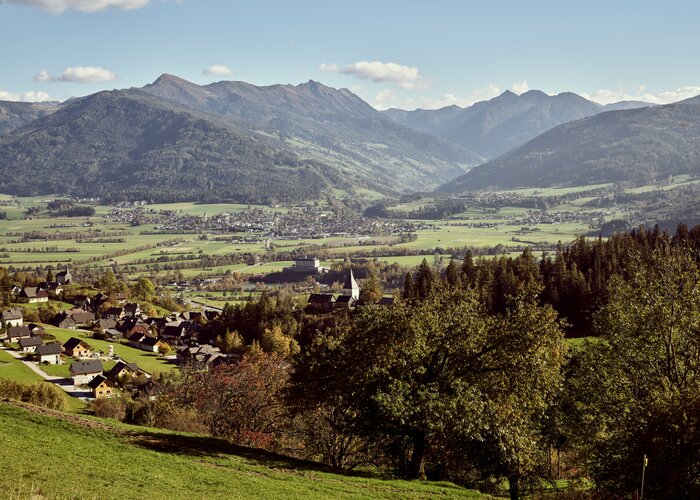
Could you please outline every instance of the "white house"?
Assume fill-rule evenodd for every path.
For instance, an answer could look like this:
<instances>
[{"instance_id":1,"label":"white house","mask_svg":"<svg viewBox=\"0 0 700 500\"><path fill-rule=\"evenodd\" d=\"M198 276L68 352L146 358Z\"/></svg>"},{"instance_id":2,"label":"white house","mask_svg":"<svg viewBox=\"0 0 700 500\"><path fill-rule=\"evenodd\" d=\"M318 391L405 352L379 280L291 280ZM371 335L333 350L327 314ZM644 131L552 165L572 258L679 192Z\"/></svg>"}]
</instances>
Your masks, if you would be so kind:
<instances>
[{"instance_id":1,"label":"white house","mask_svg":"<svg viewBox=\"0 0 700 500\"><path fill-rule=\"evenodd\" d=\"M36 351L39 346L43 345L43 338L39 336L32 336L30 337L26 337L20 338L19 343L19 347L21 352L28 353L32 353Z\"/></svg>"},{"instance_id":2,"label":"white house","mask_svg":"<svg viewBox=\"0 0 700 500\"><path fill-rule=\"evenodd\" d=\"M61 364L61 357L62 347L60 343L54 342L55 343L44 344L36 347L35 353L40 363Z\"/></svg>"},{"instance_id":3,"label":"white house","mask_svg":"<svg viewBox=\"0 0 700 500\"><path fill-rule=\"evenodd\" d=\"M91 360L77 361L72 363L70 367L70 373L75 386L85 385L89 383L97 376L102 374L103 368L101 361L95 359Z\"/></svg>"},{"instance_id":4,"label":"white house","mask_svg":"<svg viewBox=\"0 0 700 500\"><path fill-rule=\"evenodd\" d=\"M14 326L23 326L23 314L21 309L10 309L2 312L2 321L5 327Z\"/></svg>"}]
</instances>

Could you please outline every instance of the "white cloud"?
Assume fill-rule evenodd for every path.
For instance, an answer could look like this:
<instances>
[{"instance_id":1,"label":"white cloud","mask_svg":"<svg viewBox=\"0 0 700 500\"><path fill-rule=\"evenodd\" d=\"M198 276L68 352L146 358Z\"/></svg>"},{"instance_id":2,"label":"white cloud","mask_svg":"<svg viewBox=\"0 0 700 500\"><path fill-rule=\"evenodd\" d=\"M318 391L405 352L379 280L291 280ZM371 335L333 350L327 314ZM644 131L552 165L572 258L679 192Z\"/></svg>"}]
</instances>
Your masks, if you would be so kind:
<instances>
[{"instance_id":1,"label":"white cloud","mask_svg":"<svg viewBox=\"0 0 700 500\"><path fill-rule=\"evenodd\" d=\"M599 89L592 93L581 93L582 96L588 99L604 105L621 101L642 101L657 104L666 104L690 98L695 96L700 95L700 86L685 86L672 90L665 91L655 94L647 91L644 85L632 89L621 87L614 89Z\"/></svg>"},{"instance_id":2,"label":"white cloud","mask_svg":"<svg viewBox=\"0 0 700 500\"><path fill-rule=\"evenodd\" d=\"M104 68L91 66L67 67L60 76L52 76L47 70L43 70L34 76L34 81L43 82L64 82L93 83L116 80L117 76L111 71Z\"/></svg>"},{"instance_id":3,"label":"white cloud","mask_svg":"<svg viewBox=\"0 0 700 500\"><path fill-rule=\"evenodd\" d=\"M385 89L380 91L375 95L374 102L374 106L376 109L383 110L390 108L395 103L396 99L396 92L391 89Z\"/></svg>"},{"instance_id":4,"label":"white cloud","mask_svg":"<svg viewBox=\"0 0 700 500\"><path fill-rule=\"evenodd\" d=\"M120 10L131 10L144 7L150 3L150 0L0 0L0 4L12 4L26 6L36 7L54 14L59 14L67 10L76 10L81 12L92 13L101 11L111 8L116 8Z\"/></svg>"},{"instance_id":5,"label":"white cloud","mask_svg":"<svg viewBox=\"0 0 700 500\"><path fill-rule=\"evenodd\" d=\"M329 64L324 62L319 66L319 70L325 72L338 72L338 68L336 64L334 63Z\"/></svg>"},{"instance_id":6,"label":"white cloud","mask_svg":"<svg viewBox=\"0 0 700 500\"><path fill-rule=\"evenodd\" d=\"M427 89L429 85L427 81L419 74L419 68L407 66L390 62L370 61L359 61L340 68L335 64L322 63L318 70L332 72L352 75L359 79L370 80L376 83L394 83L405 89L413 90L418 89Z\"/></svg>"},{"instance_id":7,"label":"white cloud","mask_svg":"<svg viewBox=\"0 0 700 500\"><path fill-rule=\"evenodd\" d=\"M524 80L519 82L514 82L511 87L511 90L515 93L519 95L528 91L529 89L529 85L527 81Z\"/></svg>"},{"instance_id":8,"label":"white cloud","mask_svg":"<svg viewBox=\"0 0 700 500\"><path fill-rule=\"evenodd\" d=\"M220 76L229 76L233 74L233 72L230 68L225 65L212 65L205 69L203 73L207 75Z\"/></svg>"},{"instance_id":9,"label":"white cloud","mask_svg":"<svg viewBox=\"0 0 700 500\"><path fill-rule=\"evenodd\" d=\"M37 102L50 101L52 100L51 96L47 93L40 91L30 91L19 93L14 93L6 91L0 90L0 101L30 102Z\"/></svg>"},{"instance_id":10,"label":"white cloud","mask_svg":"<svg viewBox=\"0 0 700 500\"><path fill-rule=\"evenodd\" d=\"M34 82L45 82L52 81L52 77L51 76L47 70L43 70L33 77Z\"/></svg>"}]
</instances>

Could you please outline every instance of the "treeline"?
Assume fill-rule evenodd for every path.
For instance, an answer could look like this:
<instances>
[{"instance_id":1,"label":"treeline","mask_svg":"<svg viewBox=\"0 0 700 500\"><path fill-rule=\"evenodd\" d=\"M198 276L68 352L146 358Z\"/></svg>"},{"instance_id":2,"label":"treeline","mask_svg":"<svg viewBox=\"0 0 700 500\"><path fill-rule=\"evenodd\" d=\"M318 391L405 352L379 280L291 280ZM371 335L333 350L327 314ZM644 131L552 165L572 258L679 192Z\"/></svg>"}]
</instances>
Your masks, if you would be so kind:
<instances>
[{"instance_id":1,"label":"treeline","mask_svg":"<svg viewBox=\"0 0 700 500\"><path fill-rule=\"evenodd\" d=\"M690 229L681 223L673 235L656 227L652 229L641 227L627 233L616 234L606 240L600 238L591 240L581 236L568 245L558 244L553 255L543 254L538 261L532 251L526 248L520 256L514 258L503 256L492 259L475 259L471 251L467 251L462 263L453 259L441 274L452 285L476 289L482 301L490 311L503 313L510 297L514 296L524 284L536 284L542 287L540 297L541 303L552 305L567 322L567 332L573 336L588 336L593 329L592 321L594 313L607 303L609 295L608 285L615 275L626 275L629 264L638 256L645 262L659 248L670 246L689 249L700 248L700 225ZM437 278L432 268L425 261L414 274L407 274L404 286L404 297L425 296Z\"/></svg>"}]
</instances>

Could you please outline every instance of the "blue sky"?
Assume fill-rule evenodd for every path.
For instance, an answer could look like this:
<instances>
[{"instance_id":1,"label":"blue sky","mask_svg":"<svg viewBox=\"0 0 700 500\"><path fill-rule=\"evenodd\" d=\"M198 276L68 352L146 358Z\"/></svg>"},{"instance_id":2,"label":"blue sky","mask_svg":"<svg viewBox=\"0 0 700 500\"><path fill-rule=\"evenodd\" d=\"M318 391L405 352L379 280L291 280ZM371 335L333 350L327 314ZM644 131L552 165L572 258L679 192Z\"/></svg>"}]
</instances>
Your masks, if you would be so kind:
<instances>
[{"instance_id":1,"label":"blue sky","mask_svg":"<svg viewBox=\"0 0 700 500\"><path fill-rule=\"evenodd\" d=\"M465 106L509 90L539 89L551 94L570 90L603 103L626 99L669 102L700 94L699 31L700 2L590 1L503 1L499 2L383 0L365 1L107 0L0 0L0 99L23 100L64 99L106 89L141 86L168 72L200 84L221 80L243 80L254 84L299 83L312 79L334 87L347 87L376 107L432 108L453 104Z\"/></svg>"}]
</instances>

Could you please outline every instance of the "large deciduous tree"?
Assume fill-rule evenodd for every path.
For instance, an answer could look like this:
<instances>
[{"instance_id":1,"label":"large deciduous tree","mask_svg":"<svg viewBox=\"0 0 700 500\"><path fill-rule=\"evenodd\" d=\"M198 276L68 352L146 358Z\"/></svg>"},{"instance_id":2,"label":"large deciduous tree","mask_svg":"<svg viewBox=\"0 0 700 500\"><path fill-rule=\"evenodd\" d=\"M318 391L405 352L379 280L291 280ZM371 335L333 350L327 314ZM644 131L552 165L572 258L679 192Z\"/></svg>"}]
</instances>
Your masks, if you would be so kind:
<instances>
[{"instance_id":1,"label":"large deciduous tree","mask_svg":"<svg viewBox=\"0 0 700 500\"><path fill-rule=\"evenodd\" d=\"M700 495L700 271L690 249L663 247L656 250L645 264L641 258L630 268L627 280L617 278L611 283L609 304L596 316L596 327L606 342L590 346L582 353L577 378L570 384L577 393L579 411L574 432L582 433L589 447L590 467L597 484L608 491L623 494L639 489L643 455L650 457L646 475L645 495L656 498L694 498Z\"/></svg>"},{"instance_id":2,"label":"large deciduous tree","mask_svg":"<svg viewBox=\"0 0 700 500\"><path fill-rule=\"evenodd\" d=\"M475 292L451 288L429 291L423 301L413 301L389 307L367 306L361 309L352 327L320 335L297 364L293 384L310 405L329 405L345 409L347 429L359 434L399 436L410 442L407 476L417 478L429 473L432 449L470 447L475 462L487 463L479 457L497 453L496 463L488 462L489 473L508 477L513 485L513 493L517 498L519 482L533 473L540 444L540 421L560 383L560 367L563 356L563 334L555 312L550 307L540 307L533 292L526 292L514 299L505 315L490 315L481 305Z\"/></svg>"}]
</instances>

